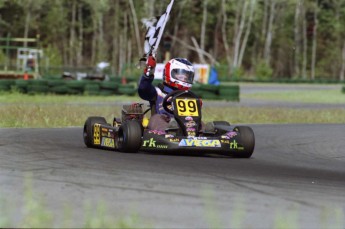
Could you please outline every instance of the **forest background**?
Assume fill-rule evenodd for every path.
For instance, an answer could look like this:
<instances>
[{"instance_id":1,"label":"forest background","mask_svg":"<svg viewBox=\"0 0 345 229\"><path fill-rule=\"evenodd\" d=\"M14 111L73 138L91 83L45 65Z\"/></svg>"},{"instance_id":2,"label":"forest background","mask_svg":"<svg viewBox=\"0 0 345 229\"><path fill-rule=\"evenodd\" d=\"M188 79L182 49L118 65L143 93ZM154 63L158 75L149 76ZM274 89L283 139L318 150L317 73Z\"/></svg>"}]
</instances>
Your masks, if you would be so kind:
<instances>
[{"instance_id":1,"label":"forest background","mask_svg":"<svg viewBox=\"0 0 345 229\"><path fill-rule=\"evenodd\" d=\"M175 0L157 58L159 62L163 62L167 52L172 57L185 57L196 63L205 63L216 67L221 73L221 79L239 79L243 78L262 79L295 79L308 80L323 79L344 81L345 67L345 0ZM162 15L171 0L0 0L0 38L8 37L39 38L39 48L43 49L45 58L49 60L49 65L56 67L71 67L80 68L93 66L102 61L110 62L113 75L119 75L126 66L135 65L143 54L143 46L146 29L140 19ZM4 50L0 50L0 68L5 58ZM23 43L24 47L30 47L31 43ZM15 53L10 53L13 58Z\"/></svg>"}]
</instances>

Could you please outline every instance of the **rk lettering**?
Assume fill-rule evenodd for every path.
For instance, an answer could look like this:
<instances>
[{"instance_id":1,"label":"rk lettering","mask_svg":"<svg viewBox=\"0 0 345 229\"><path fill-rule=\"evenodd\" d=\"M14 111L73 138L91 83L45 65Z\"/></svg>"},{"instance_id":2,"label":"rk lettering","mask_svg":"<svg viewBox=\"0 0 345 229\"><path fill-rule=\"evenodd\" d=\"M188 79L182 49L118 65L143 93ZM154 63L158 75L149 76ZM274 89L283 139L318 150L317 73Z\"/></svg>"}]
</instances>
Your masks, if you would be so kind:
<instances>
[{"instance_id":1,"label":"rk lettering","mask_svg":"<svg viewBox=\"0 0 345 229\"><path fill-rule=\"evenodd\" d=\"M238 147L236 140L234 140L234 141L230 143L230 149L237 149Z\"/></svg>"},{"instance_id":2,"label":"rk lettering","mask_svg":"<svg viewBox=\"0 0 345 229\"><path fill-rule=\"evenodd\" d=\"M156 141L155 142L153 138L149 139L151 140L146 140L143 142L143 146L146 147L156 147L156 143L155 145Z\"/></svg>"}]
</instances>

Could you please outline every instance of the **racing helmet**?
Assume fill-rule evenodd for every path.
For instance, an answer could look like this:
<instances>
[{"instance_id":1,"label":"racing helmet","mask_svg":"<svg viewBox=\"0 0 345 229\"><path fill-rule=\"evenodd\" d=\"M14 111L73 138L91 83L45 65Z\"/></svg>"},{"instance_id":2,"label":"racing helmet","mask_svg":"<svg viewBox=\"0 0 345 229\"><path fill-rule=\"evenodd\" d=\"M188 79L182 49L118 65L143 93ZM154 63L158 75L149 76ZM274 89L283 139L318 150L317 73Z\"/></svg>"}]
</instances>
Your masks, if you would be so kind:
<instances>
[{"instance_id":1,"label":"racing helmet","mask_svg":"<svg viewBox=\"0 0 345 229\"><path fill-rule=\"evenodd\" d=\"M182 90L189 90L192 86L194 78L194 68L192 64L186 59L182 58L174 58L169 61L165 66L163 73L163 82L168 86Z\"/></svg>"}]
</instances>

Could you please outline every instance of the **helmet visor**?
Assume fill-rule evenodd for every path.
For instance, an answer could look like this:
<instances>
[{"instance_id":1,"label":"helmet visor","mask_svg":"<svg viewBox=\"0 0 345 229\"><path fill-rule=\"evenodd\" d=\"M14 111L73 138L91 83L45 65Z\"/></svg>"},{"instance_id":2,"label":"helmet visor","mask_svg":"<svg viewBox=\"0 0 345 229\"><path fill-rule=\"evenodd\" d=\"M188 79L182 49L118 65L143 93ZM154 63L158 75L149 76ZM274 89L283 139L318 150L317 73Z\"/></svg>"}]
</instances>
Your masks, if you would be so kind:
<instances>
[{"instance_id":1,"label":"helmet visor","mask_svg":"<svg viewBox=\"0 0 345 229\"><path fill-rule=\"evenodd\" d=\"M185 70L183 69L173 69L171 72L171 76L175 79L180 81L192 84L193 82L194 76L194 72Z\"/></svg>"}]
</instances>

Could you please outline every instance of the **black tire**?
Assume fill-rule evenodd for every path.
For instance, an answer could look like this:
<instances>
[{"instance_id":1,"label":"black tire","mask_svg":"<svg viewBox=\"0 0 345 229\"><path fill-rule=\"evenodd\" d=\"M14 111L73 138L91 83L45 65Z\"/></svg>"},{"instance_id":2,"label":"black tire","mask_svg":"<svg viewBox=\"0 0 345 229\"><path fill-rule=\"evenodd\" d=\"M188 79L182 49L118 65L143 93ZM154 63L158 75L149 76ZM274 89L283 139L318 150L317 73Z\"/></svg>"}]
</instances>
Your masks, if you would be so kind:
<instances>
[{"instance_id":1,"label":"black tire","mask_svg":"<svg viewBox=\"0 0 345 229\"><path fill-rule=\"evenodd\" d=\"M137 120L131 120L123 123L119 129L117 143L119 151L130 153L133 153L138 152L141 146L142 142L142 127Z\"/></svg>"},{"instance_id":2,"label":"black tire","mask_svg":"<svg viewBox=\"0 0 345 229\"><path fill-rule=\"evenodd\" d=\"M234 153L234 157L241 158L250 158L252 155L254 150L255 144L255 138L253 130L250 127L246 126L238 126L234 128L234 132L235 131L240 133L240 142L243 144L244 150L240 151Z\"/></svg>"},{"instance_id":3,"label":"black tire","mask_svg":"<svg viewBox=\"0 0 345 229\"><path fill-rule=\"evenodd\" d=\"M103 124L107 124L107 123L104 117L94 116L90 117L89 116L85 122L83 130L83 136L84 142L87 147L93 147L93 125L96 123Z\"/></svg>"}]
</instances>

